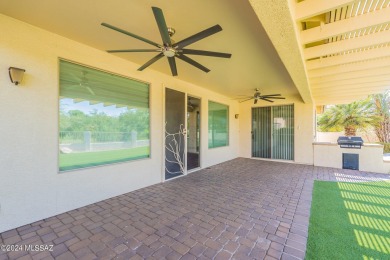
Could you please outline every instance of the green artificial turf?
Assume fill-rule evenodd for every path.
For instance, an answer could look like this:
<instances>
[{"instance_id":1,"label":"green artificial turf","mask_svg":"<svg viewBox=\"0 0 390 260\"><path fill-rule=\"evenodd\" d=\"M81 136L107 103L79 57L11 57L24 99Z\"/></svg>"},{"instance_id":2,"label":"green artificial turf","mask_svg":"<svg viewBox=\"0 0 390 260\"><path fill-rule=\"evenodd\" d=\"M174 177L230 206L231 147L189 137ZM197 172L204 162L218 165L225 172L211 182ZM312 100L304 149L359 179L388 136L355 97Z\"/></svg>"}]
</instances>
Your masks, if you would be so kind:
<instances>
[{"instance_id":1,"label":"green artificial turf","mask_svg":"<svg viewBox=\"0 0 390 260\"><path fill-rule=\"evenodd\" d=\"M306 259L313 259L317 260L322 259L349 259L353 260L364 259L390 259L390 182L383 181L377 182L364 182L356 183L334 182L315 181L314 185L309 228L309 232L306 255Z\"/></svg>"},{"instance_id":2,"label":"green artificial turf","mask_svg":"<svg viewBox=\"0 0 390 260\"><path fill-rule=\"evenodd\" d=\"M60 171L72 170L75 169L88 167L101 165L106 164L122 162L132 160L143 158L148 158L150 153L149 152L149 147L136 147L138 148L115 150L107 151L91 152L60 154L59 159L60 164L59 167Z\"/></svg>"}]
</instances>

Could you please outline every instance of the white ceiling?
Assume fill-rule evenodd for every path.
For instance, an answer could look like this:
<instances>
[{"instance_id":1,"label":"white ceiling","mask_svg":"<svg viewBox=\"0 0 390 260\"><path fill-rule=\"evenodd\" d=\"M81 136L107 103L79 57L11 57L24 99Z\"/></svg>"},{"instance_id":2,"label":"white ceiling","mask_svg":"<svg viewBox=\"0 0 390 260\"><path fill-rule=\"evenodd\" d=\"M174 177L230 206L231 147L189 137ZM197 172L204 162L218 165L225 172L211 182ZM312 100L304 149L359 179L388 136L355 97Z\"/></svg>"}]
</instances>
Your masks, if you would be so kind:
<instances>
[{"instance_id":1,"label":"white ceiling","mask_svg":"<svg viewBox=\"0 0 390 260\"><path fill-rule=\"evenodd\" d=\"M102 21L161 44L161 39L151 7L156 6L163 10L167 25L176 29L176 34L172 37L176 42L217 24L221 25L224 30L189 46L187 48L232 53L232 59L195 56L189 56L208 68L210 72L206 73L176 58L178 73L178 78L205 87L232 97L239 95L252 95L254 88L260 88L262 94L280 93L286 96L293 96L300 95L262 26L252 7L247 0L172 0L168 1L148 0L118 0L114 1L100 0L33 0L28 1L16 0L1 0L0 5L0 12L7 15L36 26L101 50L116 49L156 48L143 42L101 26ZM115 55L142 65L154 56L154 53L124 53ZM163 58L148 68L171 75L167 60Z\"/></svg>"}]
</instances>

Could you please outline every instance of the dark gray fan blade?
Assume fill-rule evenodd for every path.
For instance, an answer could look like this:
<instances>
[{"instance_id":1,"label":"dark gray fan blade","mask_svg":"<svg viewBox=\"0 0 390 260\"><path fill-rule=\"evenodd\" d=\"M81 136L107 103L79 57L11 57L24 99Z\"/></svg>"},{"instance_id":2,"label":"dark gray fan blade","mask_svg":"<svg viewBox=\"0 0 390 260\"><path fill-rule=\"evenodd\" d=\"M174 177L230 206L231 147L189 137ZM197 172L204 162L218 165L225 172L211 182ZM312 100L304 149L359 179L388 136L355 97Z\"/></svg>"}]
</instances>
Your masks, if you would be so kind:
<instances>
[{"instance_id":1,"label":"dark gray fan blade","mask_svg":"<svg viewBox=\"0 0 390 260\"><path fill-rule=\"evenodd\" d=\"M194 66L207 73L210 71L210 70L197 62L190 58L186 56L181 54L182 55L175 56L178 58Z\"/></svg>"},{"instance_id":2,"label":"dark gray fan blade","mask_svg":"<svg viewBox=\"0 0 390 260\"><path fill-rule=\"evenodd\" d=\"M155 46L159 48L163 47L162 46L154 42L149 40L142 37L129 32L116 27L108 24L106 23L101 23L101 25L111 29L119 32L132 37L145 42Z\"/></svg>"},{"instance_id":3,"label":"dark gray fan blade","mask_svg":"<svg viewBox=\"0 0 390 260\"><path fill-rule=\"evenodd\" d=\"M177 69L175 59L174 57L168 57L169 64L171 69L172 75L172 76L176 76L178 75L177 73Z\"/></svg>"},{"instance_id":4,"label":"dark gray fan blade","mask_svg":"<svg viewBox=\"0 0 390 260\"><path fill-rule=\"evenodd\" d=\"M261 98L275 99L286 99L283 97L279 97L265 96L261 96Z\"/></svg>"},{"instance_id":5,"label":"dark gray fan blade","mask_svg":"<svg viewBox=\"0 0 390 260\"><path fill-rule=\"evenodd\" d=\"M273 103L275 101L270 100L266 98L260 97L260 99Z\"/></svg>"},{"instance_id":6,"label":"dark gray fan blade","mask_svg":"<svg viewBox=\"0 0 390 260\"><path fill-rule=\"evenodd\" d=\"M252 97L251 98L244 100L238 102L240 103L245 102L250 100L254 98Z\"/></svg>"},{"instance_id":7,"label":"dark gray fan blade","mask_svg":"<svg viewBox=\"0 0 390 260\"><path fill-rule=\"evenodd\" d=\"M259 99L254 99L254 104L257 104L258 100Z\"/></svg>"},{"instance_id":8,"label":"dark gray fan blade","mask_svg":"<svg viewBox=\"0 0 390 260\"><path fill-rule=\"evenodd\" d=\"M176 46L180 49L184 47L200 40L218 32L222 30L221 26L220 25L216 25L189 37L185 39L174 44L173 46L176 47Z\"/></svg>"},{"instance_id":9,"label":"dark gray fan blade","mask_svg":"<svg viewBox=\"0 0 390 260\"><path fill-rule=\"evenodd\" d=\"M123 50L107 50L108 53L114 53L131 52L161 52L161 49L125 49Z\"/></svg>"},{"instance_id":10,"label":"dark gray fan blade","mask_svg":"<svg viewBox=\"0 0 390 260\"><path fill-rule=\"evenodd\" d=\"M143 70L155 62L160 59L164 56L163 53L161 53L157 55L150 60L138 69L138 71L142 71Z\"/></svg>"},{"instance_id":11,"label":"dark gray fan blade","mask_svg":"<svg viewBox=\"0 0 390 260\"><path fill-rule=\"evenodd\" d=\"M268 95L264 95L261 97L266 97L277 96L281 96L281 94L270 94Z\"/></svg>"},{"instance_id":12,"label":"dark gray fan blade","mask_svg":"<svg viewBox=\"0 0 390 260\"><path fill-rule=\"evenodd\" d=\"M165 46L171 46L171 40L169 35L168 30L163 13L161 9L156 7L152 7L153 12L162 38L163 42Z\"/></svg>"},{"instance_id":13,"label":"dark gray fan blade","mask_svg":"<svg viewBox=\"0 0 390 260\"><path fill-rule=\"evenodd\" d=\"M231 57L231 54L227 53L214 52L210 51L197 50L189 49L183 49L182 52L184 54L197 55L210 56L214 57L229 58Z\"/></svg>"},{"instance_id":14,"label":"dark gray fan blade","mask_svg":"<svg viewBox=\"0 0 390 260\"><path fill-rule=\"evenodd\" d=\"M242 95L242 97L233 98L233 100L241 99L246 98L254 98L252 96L244 95Z\"/></svg>"}]
</instances>

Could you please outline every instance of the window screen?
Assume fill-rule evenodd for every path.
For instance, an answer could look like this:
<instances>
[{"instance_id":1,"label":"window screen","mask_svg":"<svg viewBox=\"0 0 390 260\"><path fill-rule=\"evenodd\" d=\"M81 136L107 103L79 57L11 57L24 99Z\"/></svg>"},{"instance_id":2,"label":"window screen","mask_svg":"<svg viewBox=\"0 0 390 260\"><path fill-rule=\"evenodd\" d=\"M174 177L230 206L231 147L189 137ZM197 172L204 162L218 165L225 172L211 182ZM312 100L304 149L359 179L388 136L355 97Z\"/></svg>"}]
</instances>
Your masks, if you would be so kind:
<instances>
[{"instance_id":1,"label":"window screen","mask_svg":"<svg viewBox=\"0 0 390 260\"><path fill-rule=\"evenodd\" d=\"M229 110L228 106L215 102L209 101L208 105L208 109L209 113L208 116L208 133L209 131L208 140L208 147L211 148L226 146L228 146L229 142L229 119L228 121Z\"/></svg>"},{"instance_id":2,"label":"window screen","mask_svg":"<svg viewBox=\"0 0 390 260\"><path fill-rule=\"evenodd\" d=\"M150 157L149 124L149 85L145 83L98 70L61 60L60 61L59 134L59 170L63 171L108 164Z\"/></svg>"}]
</instances>

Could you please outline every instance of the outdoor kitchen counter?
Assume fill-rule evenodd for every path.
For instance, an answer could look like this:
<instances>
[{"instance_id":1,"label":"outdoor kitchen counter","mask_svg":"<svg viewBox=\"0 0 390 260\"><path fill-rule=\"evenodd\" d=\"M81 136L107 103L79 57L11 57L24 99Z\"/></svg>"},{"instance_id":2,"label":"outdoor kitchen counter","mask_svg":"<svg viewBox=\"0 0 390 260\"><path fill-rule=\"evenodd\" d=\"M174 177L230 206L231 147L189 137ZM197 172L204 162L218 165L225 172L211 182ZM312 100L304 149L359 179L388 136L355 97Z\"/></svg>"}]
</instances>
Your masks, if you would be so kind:
<instances>
[{"instance_id":1,"label":"outdoor kitchen counter","mask_svg":"<svg viewBox=\"0 0 390 260\"><path fill-rule=\"evenodd\" d=\"M341 148L337 143L323 142L313 142L313 156L314 166L319 166L337 168L341 169L343 164L342 161L343 153L355 154L359 154L359 170L362 171L382 173L390 173L390 162L383 159L383 145L366 143L359 149Z\"/></svg>"}]
</instances>

